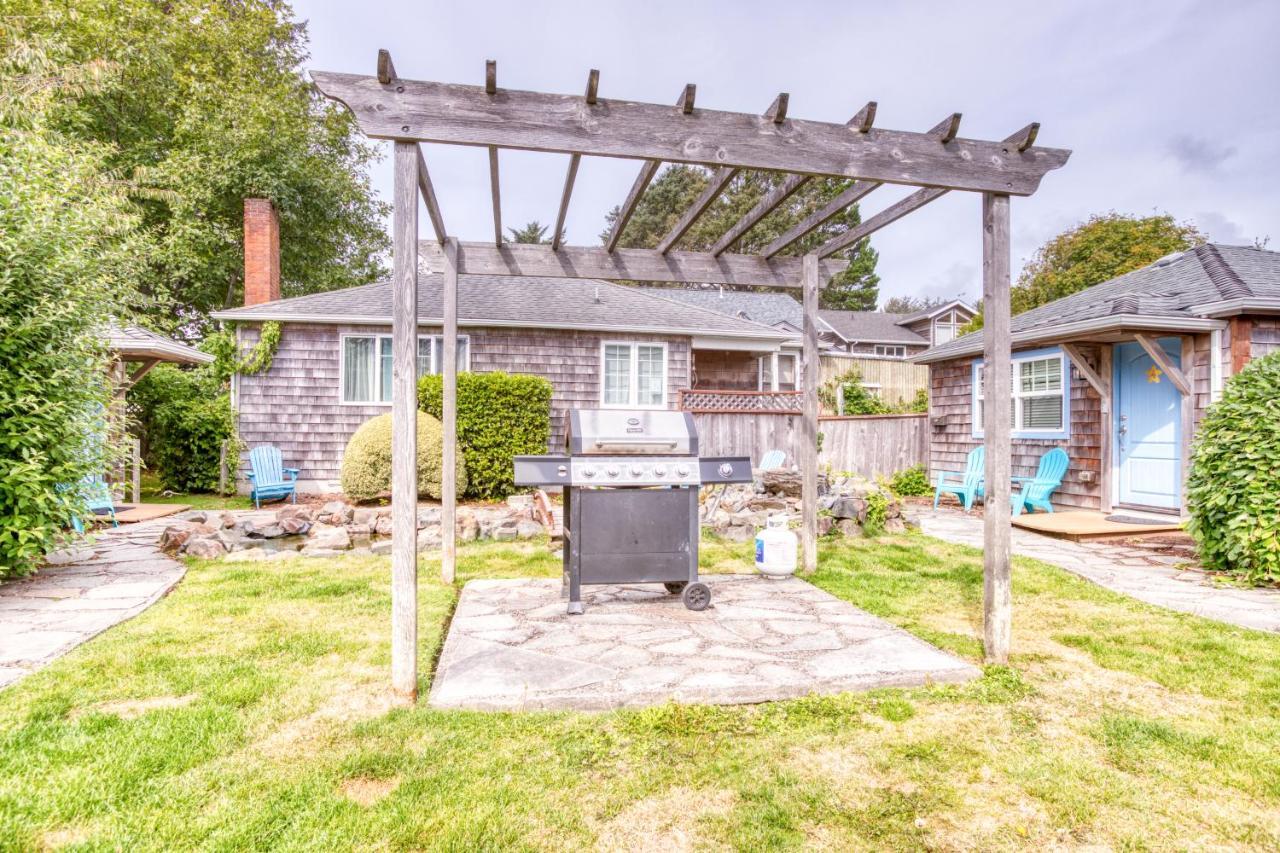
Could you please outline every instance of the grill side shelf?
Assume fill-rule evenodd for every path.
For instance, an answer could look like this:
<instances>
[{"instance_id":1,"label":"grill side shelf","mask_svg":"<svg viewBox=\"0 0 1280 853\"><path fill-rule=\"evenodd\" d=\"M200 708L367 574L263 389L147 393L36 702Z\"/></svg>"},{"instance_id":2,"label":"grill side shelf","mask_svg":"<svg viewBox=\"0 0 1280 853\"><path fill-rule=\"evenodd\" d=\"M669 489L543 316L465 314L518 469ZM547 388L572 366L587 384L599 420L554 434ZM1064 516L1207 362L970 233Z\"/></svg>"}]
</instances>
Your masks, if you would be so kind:
<instances>
[{"instance_id":1,"label":"grill side shelf","mask_svg":"<svg viewBox=\"0 0 1280 853\"><path fill-rule=\"evenodd\" d=\"M527 455L529 456L514 456L514 478L516 485L526 486L564 485L570 483L570 456Z\"/></svg>"},{"instance_id":2,"label":"grill side shelf","mask_svg":"<svg viewBox=\"0 0 1280 853\"><path fill-rule=\"evenodd\" d=\"M703 457L698 459L701 473L701 482L703 486L714 485L720 483L740 483L751 482L753 478L751 461L749 457Z\"/></svg>"}]
</instances>

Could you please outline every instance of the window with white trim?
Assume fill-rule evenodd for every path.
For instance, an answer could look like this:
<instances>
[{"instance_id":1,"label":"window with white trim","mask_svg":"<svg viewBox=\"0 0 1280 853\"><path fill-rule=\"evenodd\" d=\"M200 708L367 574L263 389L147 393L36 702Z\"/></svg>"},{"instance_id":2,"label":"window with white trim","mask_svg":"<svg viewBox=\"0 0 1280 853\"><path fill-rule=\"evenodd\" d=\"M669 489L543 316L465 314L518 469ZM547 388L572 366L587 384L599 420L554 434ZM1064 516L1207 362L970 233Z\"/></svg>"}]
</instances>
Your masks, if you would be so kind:
<instances>
[{"instance_id":1,"label":"window with white trim","mask_svg":"<svg viewBox=\"0 0 1280 853\"><path fill-rule=\"evenodd\" d=\"M959 312L953 309L938 316L933 322L933 345L937 346L949 342L955 338L959 329L965 324Z\"/></svg>"},{"instance_id":2,"label":"window with white trim","mask_svg":"<svg viewBox=\"0 0 1280 853\"><path fill-rule=\"evenodd\" d=\"M797 391L798 373L798 355L794 353L773 353L758 357L758 391Z\"/></svg>"},{"instance_id":3,"label":"window with white trim","mask_svg":"<svg viewBox=\"0 0 1280 853\"><path fill-rule=\"evenodd\" d=\"M667 347L665 343L615 342L602 342L602 367L601 404L605 407L634 408L665 408L667 400Z\"/></svg>"},{"instance_id":4,"label":"window with white trim","mask_svg":"<svg viewBox=\"0 0 1280 853\"><path fill-rule=\"evenodd\" d=\"M874 354L878 356L898 358L905 358L906 354L906 345L892 345L878 344L874 346Z\"/></svg>"},{"instance_id":5,"label":"window with white trim","mask_svg":"<svg viewBox=\"0 0 1280 853\"><path fill-rule=\"evenodd\" d=\"M1068 379L1066 360L1060 352L1047 353L1039 352L1027 356L1013 358L1011 362L1011 427L1015 436L1036 437L1066 436L1067 431ZM974 363L974 403L972 407L974 435L982 435L985 423L985 410L984 405L985 379L982 361Z\"/></svg>"},{"instance_id":6,"label":"window with white trim","mask_svg":"<svg viewBox=\"0 0 1280 853\"><path fill-rule=\"evenodd\" d=\"M345 335L341 337L340 377L341 402L352 404L385 404L391 402L393 366L392 339L390 335ZM440 373L443 365L443 337L436 335L418 337L417 352L417 376ZM469 369L469 337L460 335L457 340L457 362L459 372Z\"/></svg>"}]
</instances>

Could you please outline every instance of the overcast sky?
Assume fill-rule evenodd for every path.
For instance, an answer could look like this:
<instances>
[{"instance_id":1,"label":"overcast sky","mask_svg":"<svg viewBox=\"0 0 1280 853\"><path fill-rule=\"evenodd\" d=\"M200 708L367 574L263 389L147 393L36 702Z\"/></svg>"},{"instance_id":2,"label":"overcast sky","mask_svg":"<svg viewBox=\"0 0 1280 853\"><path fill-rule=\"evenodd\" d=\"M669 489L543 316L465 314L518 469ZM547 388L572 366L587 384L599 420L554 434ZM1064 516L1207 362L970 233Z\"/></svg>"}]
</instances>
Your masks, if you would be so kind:
<instances>
[{"instance_id":1,"label":"overcast sky","mask_svg":"<svg viewBox=\"0 0 1280 853\"><path fill-rule=\"evenodd\" d=\"M1043 241L1095 212L1166 213L1194 222L1216 242L1247 243L1270 236L1280 244L1280 4L1277 0L1018 3L976 2L670 2L413 2L409 0L295 0L296 13L309 24L313 68L373 74L377 48L389 48L401 77L482 84L485 59L497 59L499 86L580 94L590 68L599 68L601 96L666 103L688 82L697 83L699 107L762 112L779 91L790 92L790 116L844 122L868 100L878 100L877 126L924 131L955 110L964 113L961 136L998 139L1034 120L1041 122L1040 143L1075 151L1065 168L1047 174L1036 196L1012 201L1014 275ZM875 234L882 297L901 294L975 297L980 291L980 197L955 192ZM485 150L426 145L428 162L450 233L465 240L492 236ZM502 152L503 223L554 222L568 157L564 155ZM637 170L630 161L589 158L582 162L567 223L569 243L597 245L606 212L624 198ZM865 199L863 219L909 192L887 187ZM373 172L378 193L391 199L388 157Z\"/></svg>"}]
</instances>

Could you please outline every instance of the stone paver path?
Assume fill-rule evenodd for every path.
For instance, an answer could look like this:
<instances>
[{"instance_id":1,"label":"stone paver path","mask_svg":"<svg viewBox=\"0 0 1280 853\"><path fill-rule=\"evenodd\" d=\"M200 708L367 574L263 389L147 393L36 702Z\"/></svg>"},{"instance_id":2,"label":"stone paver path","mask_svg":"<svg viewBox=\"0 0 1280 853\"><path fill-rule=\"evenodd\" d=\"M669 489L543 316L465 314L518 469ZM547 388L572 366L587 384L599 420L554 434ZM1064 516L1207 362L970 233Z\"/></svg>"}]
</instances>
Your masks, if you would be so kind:
<instances>
[{"instance_id":1,"label":"stone paver path","mask_svg":"<svg viewBox=\"0 0 1280 853\"><path fill-rule=\"evenodd\" d=\"M1013 527L1012 543L1015 554L1037 559L1057 566L1102 586L1148 603L1243 627L1280 633L1280 590L1235 588L1217 584L1205 573L1181 565L1185 560L1111 542L1074 542L1055 538ZM915 515L924 533L944 540L979 548L984 544L982 519L952 511L925 511Z\"/></svg>"},{"instance_id":2,"label":"stone paver path","mask_svg":"<svg viewBox=\"0 0 1280 853\"><path fill-rule=\"evenodd\" d=\"M734 704L786 699L808 694L969 680L980 673L975 667L799 579L773 580L751 575L704 576L714 595L711 608L694 613L658 585L601 586L584 588L585 614L567 616L559 580L474 580L465 586L448 634L429 700L432 706L486 710L563 709L599 710L666 702Z\"/></svg>"},{"instance_id":3,"label":"stone paver path","mask_svg":"<svg viewBox=\"0 0 1280 853\"><path fill-rule=\"evenodd\" d=\"M173 519L161 519L99 531L94 542L57 555L33 577L0 583L0 688L42 667L101 632L141 612L170 590L185 573L185 565L160 553L156 546L159 535Z\"/></svg>"}]
</instances>

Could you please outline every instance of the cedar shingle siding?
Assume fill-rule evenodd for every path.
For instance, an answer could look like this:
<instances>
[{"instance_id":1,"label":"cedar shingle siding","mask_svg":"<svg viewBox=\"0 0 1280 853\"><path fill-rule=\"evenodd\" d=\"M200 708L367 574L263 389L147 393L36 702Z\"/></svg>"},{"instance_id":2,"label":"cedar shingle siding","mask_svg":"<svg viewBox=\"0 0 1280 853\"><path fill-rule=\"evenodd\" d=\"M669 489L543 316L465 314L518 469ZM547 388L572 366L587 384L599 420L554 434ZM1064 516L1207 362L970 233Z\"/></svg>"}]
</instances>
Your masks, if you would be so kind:
<instances>
[{"instance_id":1,"label":"cedar shingle siding","mask_svg":"<svg viewBox=\"0 0 1280 853\"><path fill-rule=\"evenodd\" d=\"M299 481L336 481L343 451L353 431L370 418L390 411L390 405L348 405L340 403L340 336L344 334L390 334L389 327L285 323L279 348L268 372L236 378L240 439L249 447L272 443L280 448L287 466L300 468ZM460 333L470 338L470 366L476 372L502 371L543 376L553 383L551 448L563 446L566 409L598 406L600 397L601 340L667 342L668 355L668 404L675 408L679 389L689 386L689 337L509 328L463 328ZM243 346L254 344L260 335L257 325L242 324L239 334ZM439 334L441 329L423 326L420 334ZM241 464L241 481L248 469L247 453Z\"/></svg>"}]
</instances>

